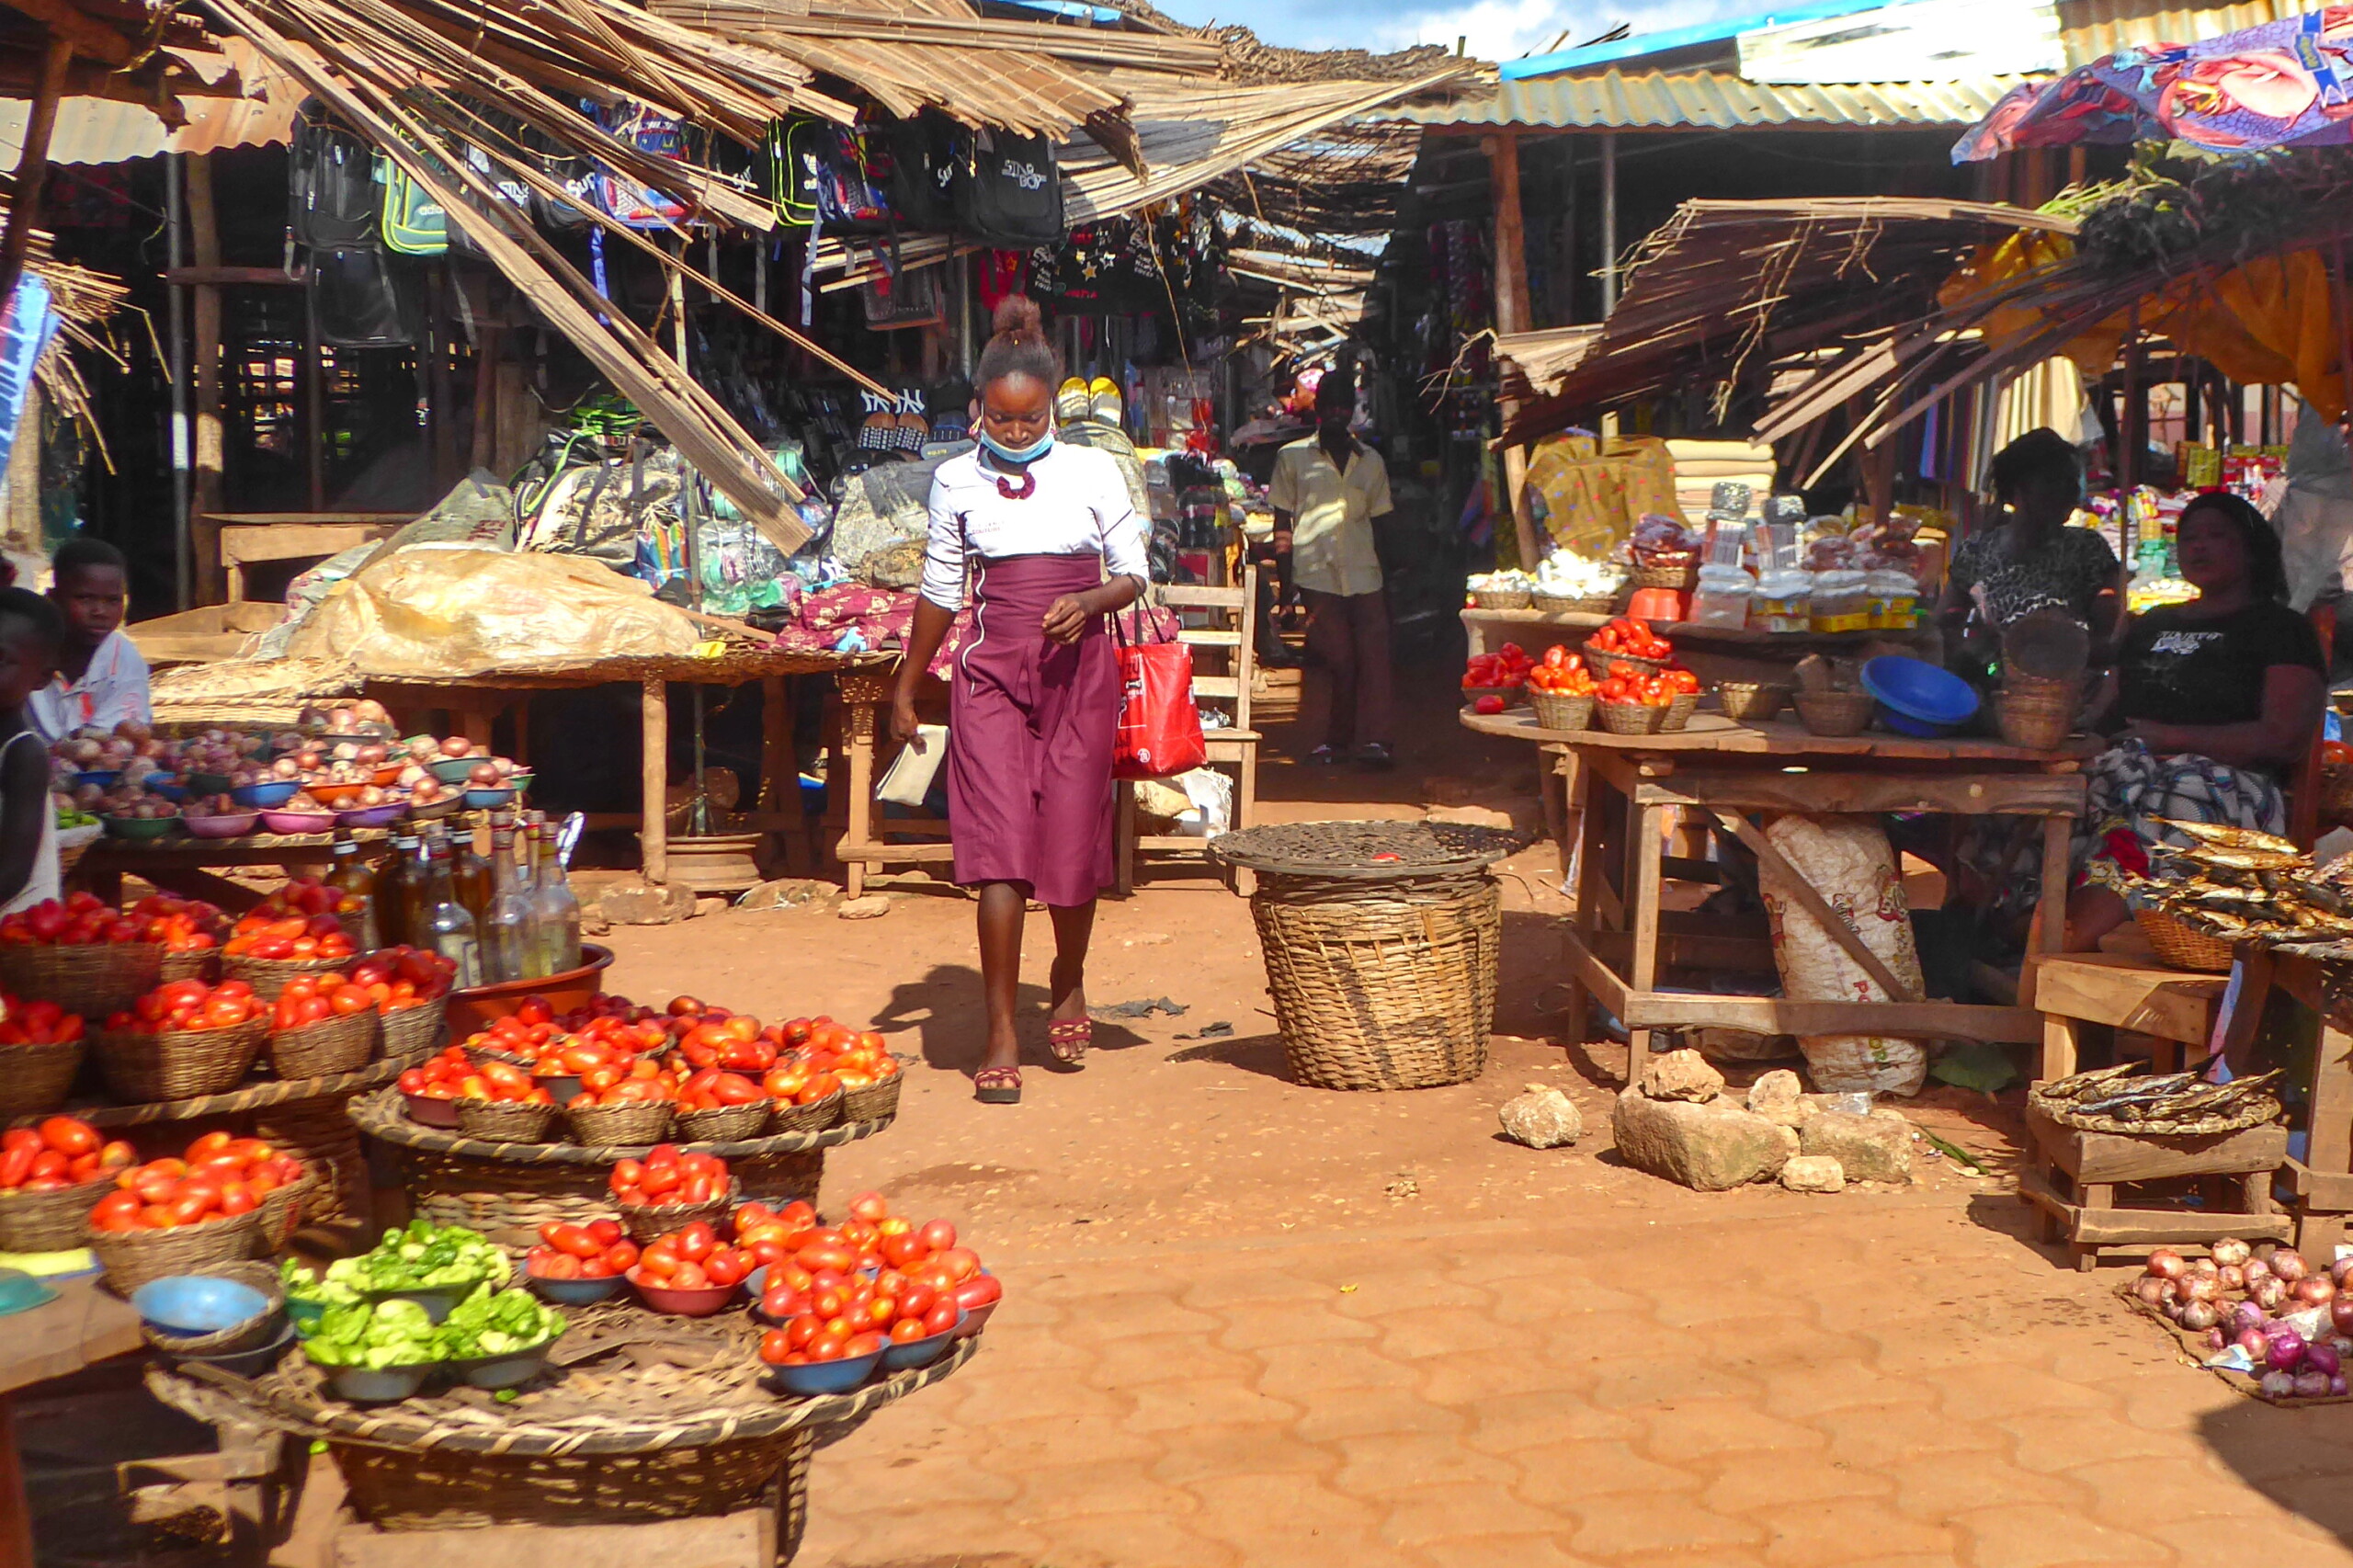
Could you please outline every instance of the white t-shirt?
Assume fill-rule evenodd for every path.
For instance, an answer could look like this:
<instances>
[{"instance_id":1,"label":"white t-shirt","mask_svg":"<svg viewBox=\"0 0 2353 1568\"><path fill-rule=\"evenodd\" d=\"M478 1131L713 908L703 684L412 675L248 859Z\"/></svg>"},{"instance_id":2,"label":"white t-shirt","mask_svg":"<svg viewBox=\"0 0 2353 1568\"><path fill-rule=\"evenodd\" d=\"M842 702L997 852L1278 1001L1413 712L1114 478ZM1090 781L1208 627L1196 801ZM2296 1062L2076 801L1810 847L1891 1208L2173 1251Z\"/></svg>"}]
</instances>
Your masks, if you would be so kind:
<instances>
[{"instance_id":1,"label":"white t-shirt","mask_svg":"<svg viewBox=\"0 0 2353 1568\"><path fill-rule=\"evenodd\" d=\"M27 709L35 729L46 739L56 741L85 726L110 730L126 720L152 722L149 668L131 640L118 629L99 643L80 682L69 686L61 671L48 686L31 695Z\"/></svg>"},{"instance_id":2,"label":"white t-shirt","mask_svg":"<svg viewBox=\"0 0 2353 1568\"><path fill-rule=\"evenodd\" d=\"M1119 466L1108 453L1059 442L1025 471L1035 482L1035 492L1018 498L1006 496L997 485L1000 476L1017 490L1019 482L981 463L982 449L947 460L936 471L929 497L929 535L920 594L925 599L951 610L963 605L968 556L992 560L1021 555L1102 553L1107 575L1128 575L1148 582L1147 528L1135 510Z\"/></svg>"}]
</instances>

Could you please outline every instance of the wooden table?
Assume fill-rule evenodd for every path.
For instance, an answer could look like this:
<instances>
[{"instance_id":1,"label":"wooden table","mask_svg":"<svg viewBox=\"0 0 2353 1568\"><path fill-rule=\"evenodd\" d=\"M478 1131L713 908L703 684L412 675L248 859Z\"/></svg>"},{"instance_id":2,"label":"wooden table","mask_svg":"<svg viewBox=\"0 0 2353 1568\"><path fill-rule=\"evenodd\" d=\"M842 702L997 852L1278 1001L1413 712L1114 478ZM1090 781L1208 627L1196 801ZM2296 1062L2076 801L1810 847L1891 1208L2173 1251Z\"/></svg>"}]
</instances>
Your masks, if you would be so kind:
<instances>
[{"instance_id":1,"label":"wooden table","mask_svg":"<svg viewBox=\"0 0 2353 1568\"><path fill-rule=\"evenodd\" d=\"M413 512L365 513L281 512L278 513L205 513L202 517L219 528L220 555L226 580L226 597L232 603L244 599L244 566L253 563L333 556L355 545L386 539L420 515Z\"/></svg>"},{"instance_id":2,"label":"wooden table","mask_svg":"<svg viewBox=\"0 0 2353 1568\"><path fill-rule=\"evenodd\" d=\"M0 1319L0 1568L34 1568L30 1513L13 1419L13 1401L19 1392L119 1355L139 1351L142 1345L138 1318L126 1302L97 1289L90 1278L57 1281L58 1299L31 1311Z\"/></svg>"},{"instance_id":3,"label":"wooden table","mask_svg":"<svg viewBox=\"0 0 2353 1568\"><path fill-rule=\"evenodd\" d=\"M1777 633L1745 628L1732 629L1685 622L1652 621L1647 625L1673 644L1678 660L1693 669L1706 684L1725 680L1790 680L1792 666L1807 654L1859 659L1878 652L1917 650L1927 635L1923 630L1886 630L1836 633ZM1498 651L1506 642L1516 642L1535 658L1555 643L1577 649L1593 631L1615 618L1596 613L1570 612L1553 614L1534 610L1489 610L1472 608L1460 612L1472 656Z\"/></svg>"},{"instance_id":4,"label":"wooden table","mask_svg":"<svg viewBox=\"0 0 2353 1568\"><path fill-rule=\"evenodd\" d=\"M1654 1030L1719 1027L1768 1035L1893 1034L2033 1044L2042 1040L2042 1017L2037 1010L1913 999L1859 1003L1659 991L1663 966L1768 973L1776 968L1764 922L1661 911L1661 886L1666 879L1715 881L1712 863L1667 856L1664 834L1671 813L1688 812L1741 833L1753 851L1762 841L1745 822L1745 812L1820 815L1916 812L2035 816L2043 820L2043 906L2064 905L2070 833L2084 806L2085 784L2078 769L2092 743L2056 755L1974 739L1926 740L1889 733L1825 739L1786 721L1742 725L1716 714L1696 714L1681 733L1644 736L1545 730L1528 708L1485 716L1463 709L1461 722L1472 730L1561 748L1569 819L1577 836L1575 912L1563 939L1571 1016L1580 1019L1588 993L1625 1024L1630 1035L1629 1082L1642 1074ZM2057 952L2064 922L2042 922L2040 950Z\"/></svg>"}]
</instances>

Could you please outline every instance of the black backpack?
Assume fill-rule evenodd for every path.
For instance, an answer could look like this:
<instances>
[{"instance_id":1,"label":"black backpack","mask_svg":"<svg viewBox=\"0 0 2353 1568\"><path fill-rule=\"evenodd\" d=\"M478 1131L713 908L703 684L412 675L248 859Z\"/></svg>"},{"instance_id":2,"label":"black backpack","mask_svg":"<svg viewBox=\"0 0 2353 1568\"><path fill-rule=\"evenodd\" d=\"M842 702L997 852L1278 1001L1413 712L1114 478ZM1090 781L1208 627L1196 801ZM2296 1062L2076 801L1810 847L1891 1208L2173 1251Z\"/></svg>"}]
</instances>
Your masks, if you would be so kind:
<instances>
[{"instance_id":1,"label":"black backpack","mask_svg":"<svg viewBox=\"0 0 2353 1568\"><path fill-rule=\"evenodd\" d=\"M926 109L913 119L896 121L891 135L891 199L903 223L913 230L947 233L957 225L957 201L965 178L957 126L938 111Z\"/></svg>"},{"instance_id":2,"label":"black backpack","mask_svg":"<svg viewBox=\"0 0 2353 1568\"><path fill-rule=\"evenodd\" d=\"M956 194L957 227L983 243L999 248L1018 249L1055 244L1063 237L1063 192L1051 142L1043 136L1019 137L1003 130L972 131L966 159L970 173Z\"/></svg>"},{"instance_id":3,"label":"black backpack","mask_svg":"<svg viewBox=\"0 0 2353 1568\"><path fill-rule=\"evenodd\" d=\"M329 346L346 348L401 347L415 344L422 335L423 312L414 272L379 247L327 247L312 252L308 281L320 339Z\"/></svg>"},{"instance_id":4,"label":"black backpack","mask_svg":"<svg viewBox=\"0 0 2353 1568\"><path fill-rule=\"evenodd\" d=\"M374 153L369 143L329 121L324 107L313 99L303 103L292 126L290 162L290 225L296 244L315 248L370 246L378 244L380 195L374 177Z\"/></svg>"}]
</instances>

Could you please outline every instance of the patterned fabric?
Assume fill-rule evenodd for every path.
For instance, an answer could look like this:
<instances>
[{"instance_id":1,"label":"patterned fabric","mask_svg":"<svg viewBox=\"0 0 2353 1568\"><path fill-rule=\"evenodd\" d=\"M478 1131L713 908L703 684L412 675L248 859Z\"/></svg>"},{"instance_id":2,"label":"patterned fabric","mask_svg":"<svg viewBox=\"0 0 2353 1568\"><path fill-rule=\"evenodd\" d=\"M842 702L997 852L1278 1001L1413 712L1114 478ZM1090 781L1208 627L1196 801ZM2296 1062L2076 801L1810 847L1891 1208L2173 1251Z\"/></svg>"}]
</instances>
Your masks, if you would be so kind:
<instances>
[{"instance_id":1,"label":"patterned fabric","mask_svg":"<svg viewBox=\"0 0 2353 1568\"><path fill-rule=\"evenodd\" d=\"M2062 528L2054 543L2024 561L2007 561L2000 554L2001 531L1993 528L1966 540L1954 553L1949 578L1962 591L1981 585L1993 620L2000 628L2038 608L2058 608L2080 621L2087 621L2093 602L2102 591L2116 587L2120 566L2115 555L2100 534L2086 528Z\"/></svg>"}]
</instances>

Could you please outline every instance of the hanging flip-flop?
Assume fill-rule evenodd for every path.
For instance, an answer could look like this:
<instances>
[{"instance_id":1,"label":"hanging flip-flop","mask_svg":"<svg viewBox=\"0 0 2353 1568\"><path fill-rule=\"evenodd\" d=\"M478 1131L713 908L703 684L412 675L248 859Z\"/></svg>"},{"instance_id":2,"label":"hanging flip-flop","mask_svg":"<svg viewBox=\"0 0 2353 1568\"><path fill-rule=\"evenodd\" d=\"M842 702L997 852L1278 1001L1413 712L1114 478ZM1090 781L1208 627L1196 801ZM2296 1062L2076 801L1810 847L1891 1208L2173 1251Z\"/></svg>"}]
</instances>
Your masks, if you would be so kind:
<instances>
[{"instance_id":1,"label":"hanging flip-flop","mask_svg":"<svg viewBox=\"0 0 2353 1568\"><path fill-rule=\"evenodd\" d=\"M1065 1065L1081 1066L1091 1045L1091 1019L1082 1018L1049 1022L1049 1047L1055 1059Z\"/></svg>"},{"instance_id":2,"label":"hanging flip-flop","mask_svg":"<svg viewBox=\"0 0 2353 1568\"><path fill-rule=\"evenodd\" d=\"M982 1104L1018 1104L1022 1091L1020 1069L1017 1066L994 1066L982 1068L974 1076L975 1098Z\"/></svg>"}]
</instances>

